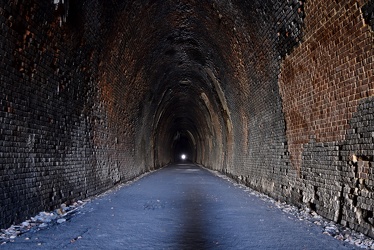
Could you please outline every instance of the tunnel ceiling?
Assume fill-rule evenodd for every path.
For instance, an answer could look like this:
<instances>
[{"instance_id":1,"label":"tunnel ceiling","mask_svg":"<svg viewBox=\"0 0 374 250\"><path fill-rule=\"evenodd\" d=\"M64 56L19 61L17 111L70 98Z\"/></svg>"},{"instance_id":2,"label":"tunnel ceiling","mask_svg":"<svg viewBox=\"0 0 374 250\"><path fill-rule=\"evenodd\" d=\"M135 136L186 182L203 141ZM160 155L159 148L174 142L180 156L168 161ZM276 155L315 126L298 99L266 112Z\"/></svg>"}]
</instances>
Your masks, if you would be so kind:
<instances>
[{"instance_id":1,"label":"tunnel ceiling","mask_svg":"<svg viewBox=\"0 0 374 250\"><path fill-rule=\"evenodd\" d=\"M152 106L157 106L156 121L153 125L155 132L154 136L156 149L161 145L169 145L175 148L175 136L181 134L193 141L197 142L189 152L191 160L196 160L196 153L200 156L199 161L203 152L196 152L198 148L206 147L207 142L223 123L213 123L211 115L220 116L221 104L207 71L214 71L217 66L214 61L222 62L222 55L215 43L219 42L212 38L209 29L218 28L219 19L211 3L206 3L187 1L179 2L165 2L158 7L167 12L165 17L161 22L163 36L156 41L156 47L151 53L152 72L148 72L152 79L151 83L153 94ZM171 149L159 154L161 165L170 159L175 150ZM209 100L204 101L204 96Z\"/></svg>"},{"instance_id":2,"label":"tunnel ceiling","mask_svg":"<svg viewBox=\"0 0 374 250\"><path fill-rule=\"evenodd\" d=\"M191 0L159 1L86 0L81 2L75 1L57 1L55 12L56 21L55 26L60 25L62 36L55 38L57 45L62 41L78 51L72 50L67 51L67 57L82 61L80 68L86 75L83 80L94 93L98 92L98 110L94 115L94 120L101 125L108 126L115 129L114 141L126 141L123 149L135 155L136 164L159 167L169 163L174 157L176 133L183 135L191 146L191 159L204 165L216 166L233 165L235 140L243 140L243 146L248 139L248 113L258 118L267 112L268 107L274 112L280 112L280 99L277 82L280 61L302 38L302 27L304 11L304 1L257 0L253 1L228 0L224 1L195 1ZM75 74L73 69L61 70L61 79L68 79ZM96 100L91 100L94 110L96 107ZM274 127L283 125L274 123L270 126ZM58 48L54 54L60 56ZM62 87L68 84L63 82ZM256 118L253 122L261 120ZM132 144L136 145L134 150Z\"/></svg>"},{"instance_id":3,"label":"tunnel ceiling","mask_svg":"<svg viewBox=\"0 0 374 250\"><path fill-rule=\"evenodd\" d=\"M133 79L128 87L136 89L136 96L143 96L143 102L132 106L142 106L142 118L146 126L153 129L151 136L156 158L161 157L165 159L154 159L161 165L166 164L171 157L161 149L159 145L172 145L176 133L186 134L190 141L196 140L195 160L202 162L204 153L198 149L217 146L217 144L228 143L232 140L231 129L232 125L229 108L226 100L227 96L240 95L251 90L238 79L240 74L247 76L243 65L247 60L254 70L259 67L256 56L268 56L276 54L277 46L275 42L277 38L274 9L282 9L283 5L276 5L276 1L200 1L181 0L177 1L141 1L135 3L112 1L108 11L116 14L111 16L114 25L108 32L108 41L105 54L111 55L110 61L114 63L111 67L126 67L125 73L131 72ZM268 52L260 55L254 49L259 47ZM295 1L294 7L302 7L302 1ZM267 33L270 26L275 31ZM259 40L257 32L264 36ZM226 154L221 147L220 154ZM127 37L120 34L132 34ZM140 85L138 77L142 78Z\"/></svg>"}]
</instances>

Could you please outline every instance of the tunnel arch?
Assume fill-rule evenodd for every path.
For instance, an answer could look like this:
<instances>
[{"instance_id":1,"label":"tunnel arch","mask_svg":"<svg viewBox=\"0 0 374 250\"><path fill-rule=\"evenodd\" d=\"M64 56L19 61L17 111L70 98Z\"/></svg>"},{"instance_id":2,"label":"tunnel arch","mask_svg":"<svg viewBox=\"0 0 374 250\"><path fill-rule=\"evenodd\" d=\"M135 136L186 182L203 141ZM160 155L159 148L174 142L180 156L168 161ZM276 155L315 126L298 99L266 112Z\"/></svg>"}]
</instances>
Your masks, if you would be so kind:
<instances>
[{"instance_id":1,"label":"tunnel arch","mask_svg":"<svg viewBox=\"0 0 374 250\"><path fill-rule=\"evenodd\" d=\"M207 34L209 32L201 30L197 33L180 28L171 30L161 41L160 45L155 45L157 54L151 55L149 61L151 65L150 71L151 93L151 101L147 104L151 111L147 119L153 122L148 126L152 128L153 166L157 168L169 163L171 158L160 160L162 150L159 146L160 142L165 140L160 140L160 124L169 122L165 118L172 114L187 115L189 120L195 126L189 130L196 140L196 148L194 158L196 162L216 169L223 170L228 166L232 166L233 152L233 133L231 116L222 85L226 84L226 80L221 74L227 70L222 65L222 56L218 48ZM184 107L194 108L194 112L187 112ZM167 103L173 104L170 108ZM170 137L167 142L170 146ZM189 129L181 129L185 132ZM207 120L202 122L202 118Z\"/></svg>"},{"instance_id":2,"label":"tunnel arch","mask_svg":"<svg viewBox=\"0 0 374 250\"><path fill-rule=\"evenodd\" d=\"M160 167L173 161L174 161L173 150L175 136L182 136L190 141L191 144L194 139L195 144L191 150L193 153L193 161L197 162L201 161L201 149L206 147L206 135L210 135L215 128L209 124L213 124L207 120L206 113L207 112L200 108L203 107L200 99L189 100L187 92L195 92L194 88L189 88L188 91L185 87L185 94L180 95L170 89L167 90L167 95L159 105L155 117L154 134L155 148L155 163L156 167ZM192 96L199 96L196 92Z\"/></svg>"},{"instance_id":3,"label":"tunnel arch","mask_svg":"<svg viewBox=\"0 0 374 250\"><path fill-rule=\"evenodd\" d=\"M232 148L232 138L231 127L232 125L226 104L222 104L223 99L216 89L219 83L215 82L215 88L212 88L212 81L209 75L205 75L205 78L195 75L189 80L179 80L179 84L171 86L166 84L166 89L163 93L163 96L157 105L158 109L155 112L152 128L154 128L153 136L154 156L154 167L160 167L173 161L176 157L169 155L172 150L173 138L178 132L184 135L190 141L195 141L192 160L200 164L213 166L219 169L228 162L228 156ZM203 82L198 84L193 80ZM168 135L163 134L168 130ZM169 153L165 150L168 146ZM160 148L162 144L166 148ZM217 157L222 155L226 157Z\"/></svg>"},{"instance_id":4,"label":"tunnel arch","mask_svg":"<svg viewBox=\"0 0 374 250\"><path fill-rule=\"evenodd\" d=\"M307 205L328 217L364 230L372 230L371 213L365 211L370 203L355 204L354 200L366 198L359 194L351 200L349 190L357 188L357 183L345 177L348 173L368 183L374 182L369 169L372 164L372 127L366 125L372 120L372 102L373 36L370 13L374 1L352 1L343 5L337 1L229 0L122 1L84 0L55 5L49 0L5 1L0 8L3 30L0 38L2 46L0 102L2 156L0 189L4 191L0 202L5 202L5 212L0 223L7 225L29 217L39 211L57 207L62 203L95 195L145 172L177 160L182 151L190 151L192 161L227 174L257 190L301 206ZM67 18L61 7L70 10ZM325 159L318 162L312 159Z\"/></svg>"}]
</instances>

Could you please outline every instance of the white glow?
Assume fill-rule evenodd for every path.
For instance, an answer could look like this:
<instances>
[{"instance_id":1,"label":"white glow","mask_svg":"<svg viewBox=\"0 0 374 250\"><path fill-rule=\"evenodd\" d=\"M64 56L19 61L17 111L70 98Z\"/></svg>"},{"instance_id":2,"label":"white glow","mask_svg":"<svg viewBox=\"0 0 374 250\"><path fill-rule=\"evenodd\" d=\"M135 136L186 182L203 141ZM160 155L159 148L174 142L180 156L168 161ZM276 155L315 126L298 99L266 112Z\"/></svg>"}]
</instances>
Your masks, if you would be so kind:
<instances>
[{"instance_id":1,"label":"white glow","mask_svg":"<svg viewBox=\"0 0 374 250\"><path fill-rule=\"evenodd\" d=\"M186 155L184 154L182 154L181 157L182 160L185 160L186 159Z\"/></svg>"}]
</instances>

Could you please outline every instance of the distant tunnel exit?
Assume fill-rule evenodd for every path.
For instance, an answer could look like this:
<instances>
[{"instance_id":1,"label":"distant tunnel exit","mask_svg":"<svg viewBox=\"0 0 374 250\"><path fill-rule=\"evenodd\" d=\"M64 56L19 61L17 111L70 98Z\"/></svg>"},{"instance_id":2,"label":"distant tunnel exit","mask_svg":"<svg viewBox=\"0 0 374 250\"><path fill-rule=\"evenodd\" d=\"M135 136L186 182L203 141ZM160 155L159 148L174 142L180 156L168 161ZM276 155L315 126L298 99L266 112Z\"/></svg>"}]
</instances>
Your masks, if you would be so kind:
<instances>
[{"instance_id":1,"label":"distant tunnel exit","mask_svg":"<svg viewBox=\"0 0 374 250\"><path fill-rule=\"evenodd\" d=\"M193 141L190 139L188 135L181 135L180 133L176 133L178 134L174 137L172 149L173 161L176 162L195 162L196 160L196 156L195 158L196 152L196 145L194 145Z\"/></svg>"}]
</instances>

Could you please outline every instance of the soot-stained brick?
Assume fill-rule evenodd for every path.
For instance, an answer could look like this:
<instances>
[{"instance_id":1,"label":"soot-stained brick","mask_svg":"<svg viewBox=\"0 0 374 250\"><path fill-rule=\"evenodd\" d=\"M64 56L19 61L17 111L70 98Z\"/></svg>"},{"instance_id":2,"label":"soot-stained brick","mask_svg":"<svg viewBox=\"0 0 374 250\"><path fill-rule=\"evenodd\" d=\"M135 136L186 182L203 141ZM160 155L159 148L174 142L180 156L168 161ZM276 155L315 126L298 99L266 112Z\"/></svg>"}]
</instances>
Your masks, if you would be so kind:
<instances>
[{"instance_id":1,"label":"soot-stained brick","mask_svg":"<svg viewBox=\"0 0 374 250\"><path fill-rule=\"evenodd\" d=\"M363 14L366 24L370 26L373 31L374 31L374 1L372 0L370 0L367 4L362 7L362 10Z\"/></svg>"}]
</instances>

